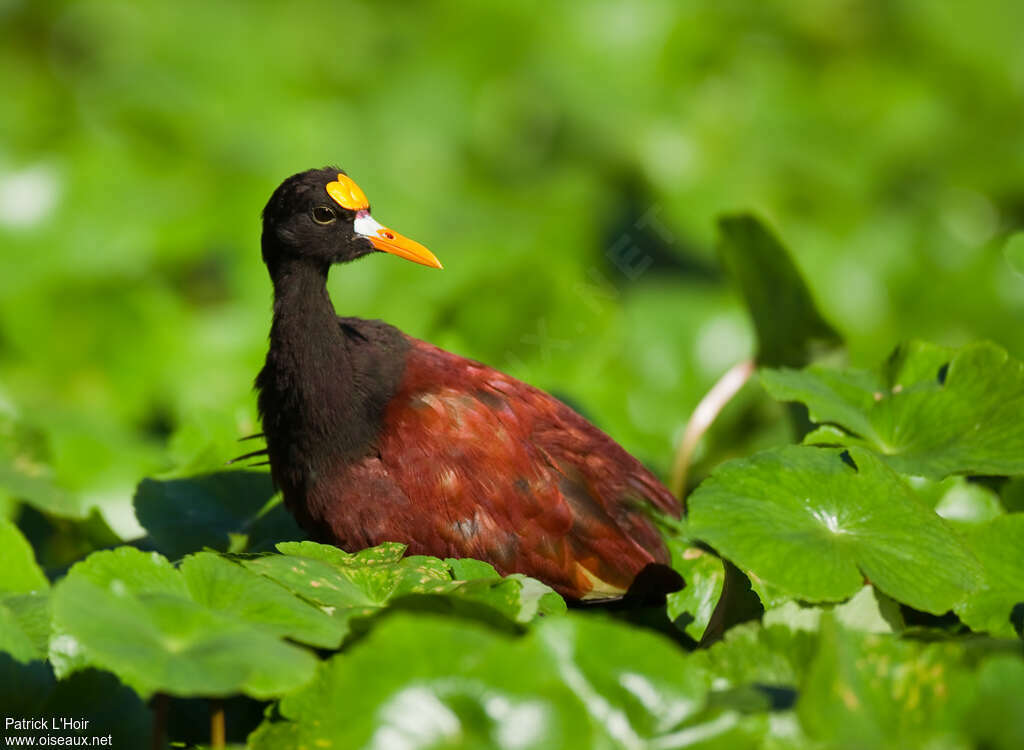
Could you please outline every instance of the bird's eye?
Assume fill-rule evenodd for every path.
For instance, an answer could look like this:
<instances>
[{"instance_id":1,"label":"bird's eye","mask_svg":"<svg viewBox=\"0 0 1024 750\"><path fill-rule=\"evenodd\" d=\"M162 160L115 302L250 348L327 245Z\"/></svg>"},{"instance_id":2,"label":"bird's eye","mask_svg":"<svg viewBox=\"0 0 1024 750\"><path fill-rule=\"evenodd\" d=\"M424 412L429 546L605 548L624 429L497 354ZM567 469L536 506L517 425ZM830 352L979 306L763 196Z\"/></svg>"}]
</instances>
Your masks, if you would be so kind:
<instances>
[{"instance_id":1,"label":"bird's eye","mask_svg":"<svg viewBox=\"0 0 1024 750\"><path fill-rule=\"evenodd\" d=\"M330 207L319 205L313 208L312 215L314 220L320 224L330 224L336 220L336 213Z\"/></svg>"}]
</instances>

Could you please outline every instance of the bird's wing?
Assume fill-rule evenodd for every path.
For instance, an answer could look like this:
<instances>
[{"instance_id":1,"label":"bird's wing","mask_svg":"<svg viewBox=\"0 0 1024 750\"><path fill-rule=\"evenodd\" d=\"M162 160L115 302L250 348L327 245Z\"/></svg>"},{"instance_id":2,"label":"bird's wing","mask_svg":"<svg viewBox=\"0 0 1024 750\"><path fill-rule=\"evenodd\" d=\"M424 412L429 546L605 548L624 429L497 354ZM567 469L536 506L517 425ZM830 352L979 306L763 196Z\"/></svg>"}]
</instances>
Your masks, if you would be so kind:
<instances>
[{"instance_id":1,"label":"bird's wing","mask_svg":"<svg viewBox=\"0 0 1024 750\"><path fill-rule=\"evenodd\" d=\"M652 562L667 563L669 553L643 506L649 505L678 517L681 506L650 472L611 439L559 400L496 370L412 339L401 386L387 407L379 454L391 478L414 503L430 505L437 532L455 554L489 560L503 573L528 572L575 598L604 599L622 596L640 570Z\"/></svg>"}]
</instances>

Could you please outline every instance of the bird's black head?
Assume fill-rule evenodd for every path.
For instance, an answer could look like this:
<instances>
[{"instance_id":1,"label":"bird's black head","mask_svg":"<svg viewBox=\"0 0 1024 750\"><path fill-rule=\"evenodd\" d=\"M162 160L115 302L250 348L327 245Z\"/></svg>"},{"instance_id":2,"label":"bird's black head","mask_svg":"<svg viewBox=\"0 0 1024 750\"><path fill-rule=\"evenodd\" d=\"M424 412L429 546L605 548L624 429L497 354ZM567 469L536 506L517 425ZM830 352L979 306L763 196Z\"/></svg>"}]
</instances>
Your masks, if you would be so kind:
<instances>
[{"instance_id":1,"label":"bird's black head","mask_svg":"<svg viewBox=\"0 0 1024 750\"><path fill-rule=\"evenodd\" d=\"M424 265L441 268L441 264L427 248L381 225L372 218L366 196L354 181L336 166L298 173L285 180L274 192L263 211L262 251L264 260L272 274L286 261L306 262L326 269L332 264L350 261L376 251L388 252Z\"/></svg>"}]
</instances>

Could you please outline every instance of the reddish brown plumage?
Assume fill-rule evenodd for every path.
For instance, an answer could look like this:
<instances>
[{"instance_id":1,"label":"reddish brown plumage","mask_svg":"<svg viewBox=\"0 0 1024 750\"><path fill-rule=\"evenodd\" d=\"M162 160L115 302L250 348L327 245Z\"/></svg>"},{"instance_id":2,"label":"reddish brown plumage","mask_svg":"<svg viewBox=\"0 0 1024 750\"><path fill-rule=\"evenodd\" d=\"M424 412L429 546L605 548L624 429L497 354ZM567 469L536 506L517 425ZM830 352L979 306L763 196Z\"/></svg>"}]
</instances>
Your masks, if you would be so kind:
<instances>
[{"instance_id":1,"label":"reddish brown plumage","mask_svg":"<svg viewBox=\"0 0 1024 750\"><path fill-rule=\"evenodd\" d=\"M408 544L412 553L488 560L502 573L525 572L545 581L567 596L601 598L594 579L607 585L609 598L628 589L636 574L650 562L668 563L668 550L641 505L647 504L678 517L680 504L636 459L566 405L541 391L482 364L411 338L400 386L387 405L375 455L347 466L340 463L312 490L333 534L355 548L396 539Z\"/></svg>"},{"instance_id":2,"label":"reddish brown plumage","mask_svg":"<svg viewBox=\"0 0 1024 750\"><path fill-rule=\"evenodd\" d=\"M655 477L615 442L560 401L501 372L411 338L382 322L336 317L325 287L329 266L372 252L374 247L353 233L356 212L338 212L324 189L338 174L334 169L295 175L277 189L264 213L263 253L276 290L268 361L256 381L271 470L290 510L314 538L352 550L389 541L405 542L412 553L486 560L503 574L523 573L540 579L572 599L614 599L622 596L645 567L669 562L668 552L648 514L651 509L678 516L681 505ZM655 581L660 591L680 582L675 574ZM325 223L326 209L338 216Z\"/></svg>"}]
</instances>

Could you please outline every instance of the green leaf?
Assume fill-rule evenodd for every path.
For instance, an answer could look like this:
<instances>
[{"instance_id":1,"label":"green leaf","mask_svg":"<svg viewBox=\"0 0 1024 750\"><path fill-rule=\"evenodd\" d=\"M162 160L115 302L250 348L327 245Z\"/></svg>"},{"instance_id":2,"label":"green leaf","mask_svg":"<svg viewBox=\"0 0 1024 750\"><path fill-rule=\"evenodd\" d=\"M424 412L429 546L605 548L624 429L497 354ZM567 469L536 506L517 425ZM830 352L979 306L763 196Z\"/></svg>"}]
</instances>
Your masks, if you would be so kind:
<instances>
[{"instance_id":1,"label":"green leaf","mask_svg":"<svg viewBox=\"0 0 1024 750\"><path fill-rule=\"evenodd\" d=\"M283 698L278 708L284 722L265 722L248 740L255 750L297 750L308 747L350 747L407 745L457 747L473 746L502 747L501 737L518 737L520 748L570 747L574 738L587 736L588 726L570 692L559 683L549 666L542 663L536 654L521 653L512 671L495 673L488 665L513 647L505 637L465 622L397 614L381 624L347 653L330 659L319 666L315 680L306 688Z\"/></svg>"},{"instance_id":2,"label":"green leaf","mask_svg":"<svg viewBox=\"0 0 1024 750\"><path fill-rule=\"evenodd\" d=\"M17 616L8 604L8 600L0 600L0 652L5 652L17 661L25 663L35 660L45 658L45 650L38 649L23 627Z\"/></svg>"},{"instance_id":3,"label":"green leaf","mask_svg":"<svg viewBox=\"0 0 1024 750\"><path fill-rule=\"evenodd\" d=\"M320 648L338 648L346 631L341 623L315 606L297 597L278 584L214 553L205 552L187 557L181 564L180 570L191 597L200 605L258 627L274 635L287 638Z\"/></svg>"},{"instance_id":4,"label":"green leaf","mask_svg":"<svg viewBox=\"0 0 1024 750\"><path fill-rule=\"evenodd\" d=\"M705 671L721 685L738 686L754 684L798 687L816 648L816 636L803 630L795 630L779 625L766 626L756 622L736 626L727 631L722 639L708 649L695 652L692 659L695 667Z\"/></svg>"},{"instance_id":5,"label":"green leaf","mask_svg":"<svg viewBox=\"0 0 1024 750\"><path fill-rule=\"evenodd\" d=\"M564 601L546 585L521 575L499 576L489 564L470 560L446 561L424 556L402 557L404 545L388 543L352 554L329 545L301 542L278 545L284 555L270 555L242 561L246 567L274 581L295 594L322 607L346 626L352 618L370 616L395 603L402 597L428 596L440 598L448 607L483 606L505 621L524 624L543 614L553 614L566 611ZM467 578L455 580L456 571Z\"/></svg>"},{"instance_id":6,"label":"green leaf","mask_svg":"<svg viewBox=\"0 0 1024 750\"><path fill-rule=\"evenodd\" d=\"M987 632L995 636L1011 637L1016 633L1024 637L1022 626L1024 619L1024 514L1011 514L996 518L984 524L975 525L964 529L968 544L984 567L984 587L963 601L956 609L957 614L972 630Z\"/></svg>"},{"instance_id":7,"label":"green leaf","mask_svg":"<svg viewBox=\"0 0 1024 750\"><path fill-rule=\"evenodd\" d=\"M763 621L766 626L777 624L784 625L794 629L817 631L822 617L827 612L831 612L838 622L848 629L872 633L890 633L902 631L905 624L898 604L892 599L871 586L864 586L860 591L847 601L837 605L806 606L793 600L765 612Z\"/></svg>"},{"instance_id":8,"label":"green leaf","mask_svg":"<svg viewBox=\"0 0 1024 750\"><path fill-rule=\"evenodd\" d=\"M972 481L960 476L951 476L941 481L932 481L919 477L910 477L910 483L922 501L935 508L936 513L948 521L958 524L968 524L983 523L1003 514L1004 510L999 497L993 490L981 483Z\"/></svg>"},{"instance_id":9,"label":"green leaf","mask_svg":"<svg viewBox=\"0 0 1024 750\"><path fill-rule=\"evenodd\" d=\"M0 394L0 494L22 501L43 512L62 518L84 519L88 514L90 503L83 498L68 492L58 486L54 479L52 468L45 460L43 447L46 443L46 436L41 431L9 414L3 413L4 394Z\"/></svg>"},{"instance_id":10,"label":"green leaf","mask_svg":"<svg viewBox=\"0 0 1024 750\"><path fill-rule=\"evenodd\" d=\"M800 273L786 249L760 221L751 215L742 214L720 218L718 226L720 235L718 250L721 261L739 287L756 329L758 340L757 362L766 366L802 366L812 359L817 351L842 344L842 338L822 317Z\"/></svg>"},{"instance_id":11,"label":"green leaf","mask_svg":"<svg viewBox=\"0 0 1024 750\"><path fill-rule=\"evenodd\" d=\"M953 736L962 720L970 692L970 676L960 664L960 650L956 645L902 642L889 636L861 634L843 629L829 617L822 619L819 649L800 694L798 713L807 734L831 747L898 748L938 746L962 747L958 744L937 744Z\"/></svg>"},{"instance_id":12,"label":"green leaf","mask_svg":"<svg viewBox=\"0 0 1024 750\"><path fill-rule=\"evenodd\" d=\"M650 740L660 747L683 747L685 732L703 712L708 679L673 644L655 635L591 617L571 616L541 621L527 636L517 640L464 622L396 614L347 652L323 663L313 684L281 700L279 710L284 722L266 721L250 738L252 748L349 747L395 746L520 748L637 747ZM710 737L725 729L706 725L690 732L695 738L703 728Z\"/></svg>"},{"instance_id":13,"label":"green leaf","mask_svg":"<svg viewBox=\"0 0 1024 750\"><path fill-rule=\"evenodd\" d=\"M136 515L160 552L173 559L207 548L223 551L264 551L272 548L274 543L288 539L300 539L305 536L275 494L269 475L265 473L244 471L226 471L194 477L162 480L144 479L138 487L134 500Z\"/></svg>"},{"instance_id":14,"label":"green leaf","mask_svg":"<svg viewBox=\"0 0 1024 750\"><path fill-rule=\"evenodd\" d=\"M1006 483L1002 490L1002 503L1006 510L1010 512L1024 512L1024 477L1013 479Z\"/></svg>"},{"instance_id":15,"label":"green leaf","mask_svg":"<svg viewBox=\"0 0 1024 750\"><path fill-rule=\"evenodd\" d=\"M283 554L302 557L356 567L400 563L405 553L406 545L392 542L388 542L353 553L346 552L337 547L309 541L283 542L276 545L277 550Z\"/></svg>"},{"instance_id":16,"label":"green leaf","mask_svg":"<svg viewBox=\"0 0 1024 750\"><path fill-rule=\"evenodd\" d=\"M164 593L187 598L187 587L180 574L168 560L156 552L146 552L130 546L122 546L111 550L104 550L91 554L86 561L75 565L71 571L73 575L82 577L103 588L118 588L134 594L151 594Z\"/></svg>"},{"instance_id":17,"label":"green leaf","mask_svg":"<svg viewBox=\"0 0 1024 750\"><path fill-rule=\"evenodd\" d=\"M0 518L0 593L23 593L38 590L43 590L49 588L49 582L36 562L33 550L18 528L10 521Z\"/></svg>"},{"instance_id":18,"label":"green leaf","mask_svg":"<svg viewBox=\"0 0 1024 750\"><path fill-rule=\"evenodd\" d=\"M737 566L795 598L811 601L842 601L859 591L866 577L885 594L924 611L943 614L979 585L981 568L959 537L934 513L922 505L908 485L871 452L853 447L847 451L790 445L722 465L688 498L690 532L708 543Z\"/></svg>"},{"instance_id":19,"label":"green leaf","mask_svg":"<svg viewBox=\"0 0 1024 750\"><path fill-rule=\"evenodd\" d=\"M1017 750L1024 746L1024 660L1018 656L997 655L986 660L979 669L977 675L977 697L965 723L971 736L976 742L975 746L995 750Z\"/></svg>"},{"instance_id":20,"label":"green leaf","mask_svg":"<svg viewBox=\"0 0 1024 750\"><path fill-rule=\"evenodd\" d=\"M490 563L468 558L445 558L444 562L451 569L452 575L455 579L464 580L482 579L484 580L501 578L501 576Z\"/></svg>"},{"instance_id":21,"label":"green leaf","mask_svg":"<svg viewBox=\"0 0 1024 750\"><path fill-rule=\"evenodd\" d=\"M725 570L721 559L691 544L686 540L674 535L666 535L666 541L672 556L672 567L682 575L686 583L682 590L669 594L666 599L668 617L689 636L699 642L704 635L722 593L725 577Z\"/></svg>"},{"instance_id":22,"label":"green leaf","mask_svg":"<svg viewBox=\"0 0 1024 750\"><path fill-rule=\"evenodd\" d=\"M625 740L627 733L616 738L621 714L636 735L643 738L658 738L667 745L666 736L674 732L704 709L703 699L709 688L709 677L694 666L683 652L673 643L655 634L592 617L563 617L544 621L523 639L523 649L530 649L533 642L542 646L543 658L584 705L592 720L610 737ZM613 711L606 711L604 705L610 705Z\"/></svg>"},{"instance_id":23,"label":"green leaf","mask_svg":"<svg viewBox=\"0 0 1024 750\"><path fill-rule=\"evenodd\" d=\"M50 657L60 677L89 664L111 671L145 698L157 691L183 696L245 694L259 698L273 697L296 687L312 677L316 659L305 650L283 642L273 633L298 629L294 622L283 624L279 601L263 610L268 620L254 626L262 609L257 605L247 608L238 604L244 569L238 577L204 558L190 565L187 575L174 569L162 557L127 549L97 553L75 566L56 587L53 600L54 635L50 645ZM190 596L190 589L199 593L200 602ZM212 599L216 606L204 605Z\"/></svg>"},{"instance_id":24,"label":"green leaf","mask_svg":"<svg viewBox=\"0 0 1024 750\"><path fill-rule=\"evenodd\" d=\"M904 473L940 479L950 474L1016 475L1024 473L1024 365L993 344L972 344L955 352L918 341L898 348L878 373L854 370L834 370L813 365L803 370L762 370L761 380L772 395L783 401L805 402L814 421L840 426L808 435L804 442L867 446L881 454L890 466Z\"/></svg>"},{"instance_id":25,"label":"green leaf","mask_svg":"<svg viewBox=\"0 0 1024 750\"><path fill-rule=\"evenodd\" d=\"M23 662L45 659L50 635L50 602L48 593L34 592L28 594L16 595L9 595L0 599L0 652L7 652L16 660Z\"/></svg>"}]
</instances>

